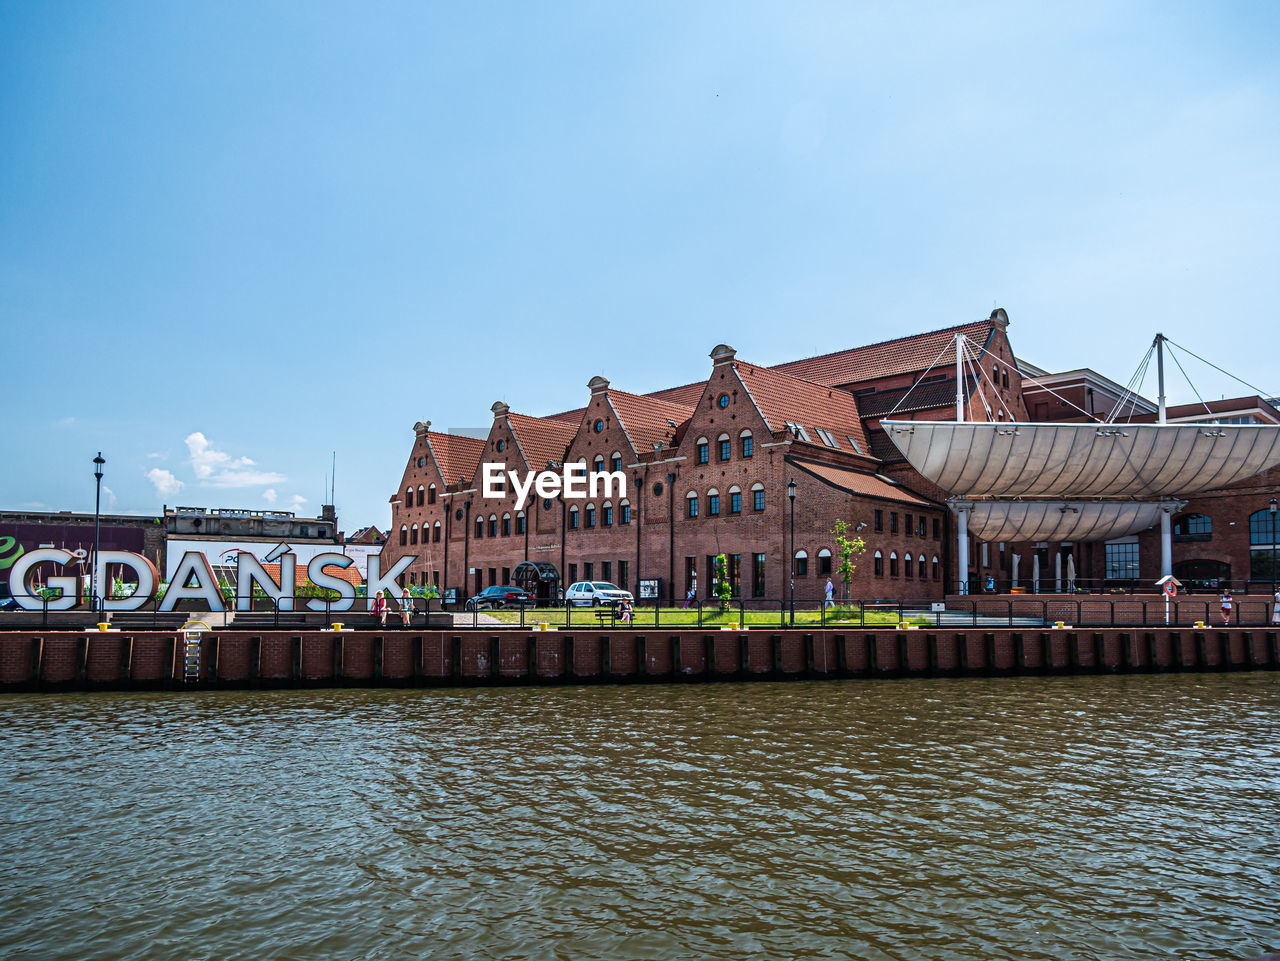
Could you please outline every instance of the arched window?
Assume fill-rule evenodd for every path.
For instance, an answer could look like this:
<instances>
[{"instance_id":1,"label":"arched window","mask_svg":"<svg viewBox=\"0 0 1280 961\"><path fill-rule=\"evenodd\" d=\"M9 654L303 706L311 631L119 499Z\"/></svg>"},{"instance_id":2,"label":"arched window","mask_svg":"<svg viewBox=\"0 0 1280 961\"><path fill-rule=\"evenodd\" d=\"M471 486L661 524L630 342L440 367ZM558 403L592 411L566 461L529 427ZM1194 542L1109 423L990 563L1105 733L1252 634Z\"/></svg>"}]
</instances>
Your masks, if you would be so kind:
<instances>
[{"instance_id":1,"label":"arched window","mask_svg":"<svg viewBox=\"0 0 1280 961\"><path fill-rule=\"evenodd\" d=\"M923 580L927 578L926 561L925 555L921 554L918 559L918 575L919 579Z\"/></svg>"},{"instance_id":2,"label":"arched window","mask_svg":"<svg viewBox=\"0 0 1280 961\"><path fill-rule=\"evenodd\" d=\"M908 551L904 556L904 573L906 578L912 578L914 574L913 559L911 554Z\"/></svg>"},{"instance_id":3,"label":"arched window","mask_svg":"<svg viewBox=\"0 0 1280 961\"><path fill-rule=\"evenodd\" d=\"M688 505L688 517L695 518L698 516L698 497L696 491L689 491L686 497Z\"/></svg>"},{"instance_id":4,"label":"arched window","mask_svg":"<svg viewBox=\"0 0 1280 961\"><path fill-rule=\"evenodd\" d=\"M939 559L936 555L932 557L931 566L931 573L932 579L936 581L940 579L940 564Z\"/></svg>"},{"instance_id":5,"label":"arched window","mask_svg":"<svg viewBox=\"0 0 1280 961\"><path fill-rule=\"evenodd\" d=\"M824 548L819 550L818 555L818 571L819 575L830 575L832 572L832 552L828 549Z\"/></svg>"},{"instance_id":6,"label":"arched window","mask_svg":"<svg viewBox=\"0 0 1280 961\"><path fill-rule=\"evenodd\" d=\"M728 433L721 433L717 440L719 461L724 462L729 461L731 456L731 443Z\"/></svg>"},{"instance_id":7,"label":"arched window","mask_svg":"<svg viewBox=\"0 0 1280 961\"><path fill-rule=\"evenodd\" d=\"M752 510L759 512L765 510L765 494L763 484L757 483L751 487L752 497Z\"/></svg>"},{"instance_id":8,"label":"arched window","mask_svg":"<svg viewBox=\"0 0 1280 961\"><path fill-rule=\"evenodd\" d=\"M808 562L808 556L805 550L797 550L794 556L794 562L795 576L807 576Z\"/></svg>"},{"instance_id":9,"label":"arched window","mask_svg":"<svg viewBox=\"0 0 1280 961\"><path fill-rule=\"evenodd\" d=\"M707 438L703 437L698 437L696 444L696 453L695 462L698 464L707 464L709 461L709 448Z\"/></svg>"},{"instance_id":10,"label":"arched window","mask_svg":"<svg viewBox=\"0 0 1280 961\"><path fill-rule=\"evenodd\" d=\"M631 521L631 507L628 500L622 500L619 505L619 523L623 525L628 525Z\"/></svg>"},{"instance_id":11,"label":"arched window","mask_svg":"<svg viewBox=\"0 0 1280 961\"><path fill-rule=\"evenodd\" d=\"M594 505L590 504L586 506L584 513L585 515L585 525L587 529L595 528L596 518L596 509Z\"/></svg>"},{"instance_id":12,"label":"arched window","mask_svg":"<svg viewBox=\"0 0 1280 961\"><path fill-rule=\"evenodd\" d=\"M1250 515L1249 524L1251 552L1250 557L1250 580L1269 581L1274 580L1280 572L1280 564L1273 565L1275 560L1280 554L1280 513L1273 515L1265 508Z\"/></svg>"},{"instance_id":13,"label":"arched window","mask_svg":"<svg viewBox=\"0 0 1280 961\"><path fill-rule=\"evenodd\" d=\"M613 504L609 501L605 501L601 508L601 527L607 527L612 526L613 520Z\"/></svg>"},{"instance_id":14,"label":"arched window","mask_svg":"<svg viewBox=\"0 0 1280 961\"><path fill-rule=\"evenodd\" d=\"M720 496L717 488L711 488L708 492L708 516L718 516L720 513Z\"/></svg>"},{"instance_id":15,"label":"arched window","mask_svg":"<svg viewBox=\"0 0 1280 961\"><path fill-rule=\"evenodd\" d=\"M1175 519L1172 526L1172 534L1176 537L1184 537L1190 539L1208 539L1212 532L1212 522L1208 516L1201 514L1188 514ZM1270 544L1270 522L1268 516L1264 518L1266 542ZM1251 543L1254 534L1253 523L1251 518ZM1269 515L1269 511L1257 512L1264 515Z\"/></svg>"},{"instance_id":16,"label":"arched window","mask_svg":"<svg viewBox=\"0 0 1280 961\"><path fill-rule=\"evenodd\" d=\"M745 459L753 456L754 450L754 445L752 433L749 429L744 429L740 434L740 441L741 457Z\"/></svg>"},{"instance_id":17,"label":"arched window","mask_svg":"<svg viewBox=\"0 0 1280 961\"><path fill-rule=\"evenodd\" d=\"M593 470L597 473L602 473L604 470L604 455L596 455L593 461Z\"/></svg>"},{"instance_id":18,"label":"arched window","mask_svg":"<svg viewBox=\"0 0 1280 961\"><path fill-rule=\"evenodd\" d=\"M501 520L502 536L509 536L511 533L511 515L508 513L503 513Z\"/></svg>"},{"instance_id":19,"label":"arched window","mask_svg":"<svg viewBox=\"0 0 1280 961\"><path fill-rule=\"evenodd\" d=\"M438 543L441 539L441 531L442 533L441 523L438 521L433 524L433 541Z\"/></svg>"},{"instance_id":20,"label":"arched window","mask_svg":"<svg viewBox=\"0 0 1280 961\"><path fill-rule=\"evenodd\" d=\"M422 507L425 503L425 491L424 487L420 485L417 490L417 505Z\"/></svg>"},{"instance_id":21,"label":"arched window","mask_svg":"<svg viewBox=\"0 0 1280 961\"><path fill-rule=\"evenodd\" d=\"M436 485L432 484L427 487L427 504L436 504Z\"/></svg>"},{"instance_id":22,"label":"arched window","mask_svg":"<svg viewBox=\"0 0 1280 961\"><path fill-rule=\"evenodd\" d=\"M516 534L524 534L526 530L526 519L524 511L519 511L516 516Z\"/></svg>"},{"instance_id":23,"label":"arched window","mask_svg":"<svg viewBox=\"0 0 1280 961\"><path fill-rule=\"evenodd\" d=\"M408 543L408 528L406 525L402 525L400 529L400 545L405 547Z\"/></svg>"},{"instance_id":24,"label":"arched window","mask_svg":"<svg viewBox=\"0 0 1280 961\"><path fill-rule=\"evenodd\" d=\"M488 521L488 533L489 537L496 537L498 532L498 524L496 514L490 514Z\"/></svg>"},{"instance_id":25,"label":"arched window","mask_svg":"<svg viewBox=\"0 0 1280 961\"><path fill-rule=\"evenodd\" d=\"M620 472L622 469L622 459L621 454L616 451L612 453L610 460L610 470L614 472Z\"/></svg>"},{"instance_id":26,"label":"arched window","mask_svg":"<svg viewBox=\"0 0 1280 961\"><path fill-rule=\"evenodd\" d=\"M577 530L579 527L579 514L577 506L574 506L569 509L568 518L568 527L572 530Z\"/></svg>"},{"instance_id":27,"label":"arched window","mask_svg":"<svg viewBox=\"0 0 1280 961\"><path fill-rule=\"evenodd\" d=\"M406 507L414 507L414 492L412 486L406 490L405 495L404 503Z\"/></svg>"},{"instance_id":28,"label":"arched window","mask_svg":"<svg viewBox=\"0 0 1280 961\"><path fill-rule=\"evenodd\" d=\"M740 514L742 509L742 496L740 487L735 485L730 487L729 492L729 514Z\"/></svg>"},{"instance_id":29,"label":"arched window","mask_svg":"<svg viewBox=\"0 0 1280 961\"><path fill-rule=\"evenodd\" d=\"M889 577L898 577L898 556L896 552L891 552L889 559Z\"/></svg>"},{"instance_id":30,"label":"arched window","mask_svg":"<svg viewBox=\"0 0 1280 961\"><path fill-rule=\"evenodd\" d=\"M873 561L874 572L875 576L880 577L884 576L884 562L882 553L880 550L876 550L874 554Z\"/></svg>"},{"instance_id":31,"label":"arched window","mask_svg":"<svg viewBox=\"0 0 1280 961\"><path fill-rule=\"evenodd\" d=\"M419 529L416 523L410 526L410 544L418 544L418 535Z\"/></svg>"},{"instance_id":32,"label":"arched window","mask_svg":"<svg viewBox=\"0 0 1280 961\"><path fill-rule=\"evenodd\" d=\"M484 520L483 516L477 515L475 522L475 536L477 540L483 538L484 530Z\"/></svg>"}]
</instances>

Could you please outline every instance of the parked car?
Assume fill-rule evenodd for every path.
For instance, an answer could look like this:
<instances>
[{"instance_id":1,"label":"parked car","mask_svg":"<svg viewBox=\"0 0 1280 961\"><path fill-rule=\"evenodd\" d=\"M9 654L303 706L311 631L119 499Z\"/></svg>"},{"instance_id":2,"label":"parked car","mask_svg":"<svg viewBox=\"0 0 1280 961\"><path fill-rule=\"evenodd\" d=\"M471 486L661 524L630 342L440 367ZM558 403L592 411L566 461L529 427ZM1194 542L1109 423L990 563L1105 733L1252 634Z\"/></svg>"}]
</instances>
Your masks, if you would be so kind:
<instances>
[{"instance_id":1,"label":"parked car","mask_svg":"<svg viewBox=\"0 0 1280 961\"><path fill-rule=\"evenodd\" d=\"M536 603L535 595L518 587L493 585L467 600L464 605L466 610L471 611L512 607L533 607Z\"/></svg>"},{"instance_id":2,"label":"parked car","mask_svg":"<svg viewBox=\"0 0 1280 961\"><path fill-rule=\"evenodd\" d=\"M572 584L565 593L565 600L567 604L575 606L615 606L625 601L635 603L632 593L608 582L585 581Z\"/></svg>"}]
</instances>

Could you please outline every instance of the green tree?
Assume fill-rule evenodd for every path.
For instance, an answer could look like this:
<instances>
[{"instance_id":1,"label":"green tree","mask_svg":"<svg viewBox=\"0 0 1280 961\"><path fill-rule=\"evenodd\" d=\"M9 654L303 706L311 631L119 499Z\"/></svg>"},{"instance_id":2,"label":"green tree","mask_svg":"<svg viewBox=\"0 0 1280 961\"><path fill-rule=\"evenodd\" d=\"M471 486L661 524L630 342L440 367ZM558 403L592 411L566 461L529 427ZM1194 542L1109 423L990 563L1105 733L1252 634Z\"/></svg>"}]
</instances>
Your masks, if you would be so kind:
<instances>
[{"instance_id":1,"label":"green tree","mask_svg":"<svg viewBox=\"0 0 1280 961\"><path fill-rule=\"evenodd\" d=\"M856 566L853 558L865 554L866 546L862 538L856 535L849 537L849 525L842 519L837 519L831 533L835 540L837 556L840 562L838 572L843 585L842 589L843 603L847 606L850 600L851 583Z\"/></svg>"},{"instance_id":2,"label":"green tree","mask_svg":"<svg viewBox=\"0 0 1280 961\"><path fill-rule=\"evenodd\" d=\"M720 611L724 613L728 610L732 595L732 587L727 576L727 558L725 554L717 554L714 559L714 570L715 578L714 593L719 602Z\"/></svg>"}]
</instances>

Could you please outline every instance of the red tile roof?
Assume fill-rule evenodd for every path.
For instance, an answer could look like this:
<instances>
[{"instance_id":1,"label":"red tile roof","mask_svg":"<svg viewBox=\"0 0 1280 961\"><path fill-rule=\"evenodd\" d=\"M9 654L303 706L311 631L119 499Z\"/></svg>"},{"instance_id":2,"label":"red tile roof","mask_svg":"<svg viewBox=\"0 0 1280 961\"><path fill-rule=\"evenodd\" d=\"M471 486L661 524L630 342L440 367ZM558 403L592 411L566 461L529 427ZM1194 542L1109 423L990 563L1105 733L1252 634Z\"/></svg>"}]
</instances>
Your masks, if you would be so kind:
<instances>
[{"instance_id":1,"label":"red tile roof","mask_svg":"<svg viewBox=\"0 0 1280 961\"><path fill-rule=\"evenodd\" d=\"M579 424L586 410L585 407L554 414L546 415L545 419L561 421L573 423L575 426Z\"/></svg>"},{"instance_id":2,"label":"red tile roof","mask_svg":"<svg viewBox=\"0 0 1280 961\"><path fill-rule=\"evenodd\" d=\"M706 380L647 393L645 396L668 402L686 406L696 406L702 395L706 385Z\"/></svg>"},{"instance_id":3,"label":"red tile roof","mask_svg":"<svg viewBox=\"0 0 1280 961\"><path fill-rule=\"evenodd\" d=\"M678 440L682 428L693 414L695 407L672 403L649 396L637 395L610 388L607 395L622 427L638 454L652 452L654 443L660 443L665 447L673 447Z\"/></svg>"},{"instance_id":4,"label":"red tile roof","mask_svg":"<svg viewBox=\"0 0 1280 961\"><path fill-rule=\"evenodd\" d=\"M531 470L540 470L545 468L549 462L563 462L567 448L577 432L579 424L554 419L533 417L508 411L506 417L518 446Z\"/></svg>"},{"instance_id":5,"label":"red tile roof","mask_svg":"<svg viewBox=\"0 0 1280 961\"><path fill-rule=\"evenodd\" d=\"M332 576L358 586L364 583L364 579L360 574L356 566L353 564L345 568L330 566L325 568L325 573ZM295 587L302 587L309 583L307 563L297 562L295 566ZM281 564L272 562L265 562L262 566L267 573L277 584L280 580Z\"/></svg>"},{"instance_id":6,"label":"red tile roof","mask_svg":"<svg viewBox=\"0 0 1280 961\"><path fill-rule=\"evenodd\" d=\"M742 382L772 431L787 430L787 421L804 426L811 444L826 446L816 432L816 428L826 429L833 434L839 449L849 453L869 454L867 441L857 403L852 394L840 389L813 383L766 368L736 360L732 362ZM856 440L860 450L852 451L849 446L850 435Z\"/></svg>"},{"instance_id":7,"label":"red tile roof","mask_svg":"<svg viewBox=\"0 0 1280 961\"><path fill-rule=\"evenodd\" d=\"M942 353L941 363L946 363L946 349L957 333L962 333L979 344L986 345L997 323L990 318L979 321L776 365L773 369L817 383L829 385L844 385L924 370ZM955 359L953 349L950 353L952 367Z\"/></svg>"},{"instance_id":8,"label":"red tile roof","mask_svg":"<svg viewBox=\"0 0 1280 961\"><path fill-rule=\"evenodd\" d=\"M923 506L937 506L911 492L905 488L890 482L882 476L859 472L824 464L789 461L799 468L831 485L857 495L873 497Z\"/></svg>"},{"instance_id":9,"label":"red tile roof","mask_svg":"<svg viewBox=\"0 0 1280 961\"><path fill-rule=\"evenodd\" d=\"M429 446L445 484L456 484L461 476L472 478L476 472L480 457L486 444L485 440L460 435L435 432L428 432L427 437Z\"/></svg>"}]
</instances>

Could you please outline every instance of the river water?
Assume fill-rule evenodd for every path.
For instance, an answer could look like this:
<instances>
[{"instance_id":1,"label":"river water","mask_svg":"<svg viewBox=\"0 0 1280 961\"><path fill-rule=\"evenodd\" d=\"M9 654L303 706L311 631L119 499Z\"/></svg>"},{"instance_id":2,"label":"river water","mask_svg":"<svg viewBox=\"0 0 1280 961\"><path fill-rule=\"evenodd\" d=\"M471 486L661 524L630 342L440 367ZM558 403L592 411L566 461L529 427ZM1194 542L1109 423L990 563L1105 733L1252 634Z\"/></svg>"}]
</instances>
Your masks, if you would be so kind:
<instances>
[{"instance_id":1,"label":"river water","mask_svg":"<svg viewBox=\"0 0 1280 961\"><path fill-rule=\"evenodd\" d=\"M1280 947L1280 674L1258 674L407 691L353 690L0 696L0 958L106 960L111 959L656 958L1049 959L1247 959Z\"/></svg>"}]
</instances>

